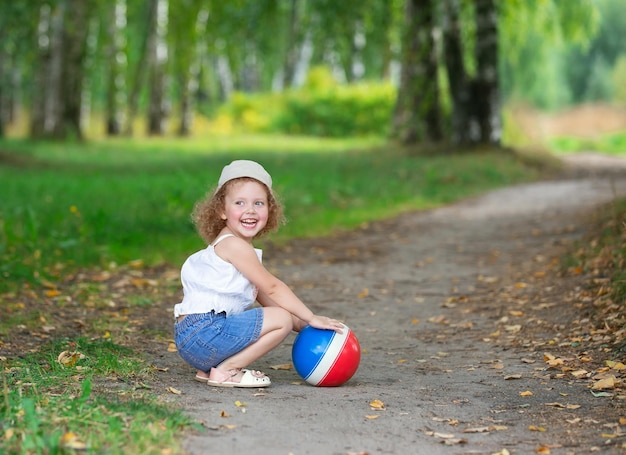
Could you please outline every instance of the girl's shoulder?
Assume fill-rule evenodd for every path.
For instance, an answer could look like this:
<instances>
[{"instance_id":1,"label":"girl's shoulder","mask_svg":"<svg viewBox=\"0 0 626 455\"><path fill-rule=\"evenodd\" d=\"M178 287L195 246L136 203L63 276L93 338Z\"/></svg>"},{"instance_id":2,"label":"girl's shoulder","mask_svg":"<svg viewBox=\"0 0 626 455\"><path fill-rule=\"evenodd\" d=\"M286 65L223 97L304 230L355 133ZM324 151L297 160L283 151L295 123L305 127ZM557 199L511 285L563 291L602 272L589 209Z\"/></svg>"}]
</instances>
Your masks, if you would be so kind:
<instances>
[{"instance_id":1,"label":"girl's shoulder","mask_svg":"<svg viewBox=\"0 0 626 455\"><path fill-rule=\"evenodd\" d=\"M238 256L248 257L249 254L255 254L260 257L260 250L256 248L249 242L235 235L229 233L219 236L211 245L217 255L230 262Z\"/></svg>"},{"instance_id":2,"label":"girl's shoulder","mask_svg":"<svg viewBox=\"0 0 626 455\"><path fill-rule=\"evenodd\" d=\"M226 233L217 237L211 244L214 247L225 239L231 237L235 237L235 235L230 233Z\"/></svg>"}]
</instances>

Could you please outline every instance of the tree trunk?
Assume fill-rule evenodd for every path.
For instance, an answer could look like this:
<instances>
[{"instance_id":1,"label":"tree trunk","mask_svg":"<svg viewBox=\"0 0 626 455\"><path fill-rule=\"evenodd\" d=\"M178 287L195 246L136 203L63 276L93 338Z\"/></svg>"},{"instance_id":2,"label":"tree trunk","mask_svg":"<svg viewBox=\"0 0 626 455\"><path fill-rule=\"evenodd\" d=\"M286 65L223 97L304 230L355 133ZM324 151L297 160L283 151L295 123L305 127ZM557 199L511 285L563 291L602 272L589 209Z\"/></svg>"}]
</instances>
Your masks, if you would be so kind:
<instances>
[{"instance_id":1,"label":"tree trunk","mask_svg":"<svg viewBox=\"0 0 626 455\"><path fill-rule=\"evenodd\" d=\"M206 10L200 9L197 13L196 20L194 25L196 31L193 35L194 43L186 43L195 47L191 54L188 68L181 69L181 80L180 85L181 91L180 108L181 116L178 131L178 136L186 136L190 134L193 120L193 101L196 97L199 87L199 82L201 63L204 59L206 54L206 46L203 40L198 38L204 35L209 14Z\"/></svg>"},{"instance_id":2,"label":"tree trunk","mask_svg":"<svg viewBox=\"0 0 626 455\"><path fill-rule=\"evenodd\" d=\"M473 78L468 74L463 61L464 51L461 39L461 26L459 18L460 5L458 0L446 0L445 5L445 17L444 28L445 60L453 105L452 122L452 137L454 142L460 144L499 144L501 135L500 105L498 81L498 59L497 12L494 0L474 0L476 31L476 46L474 50L474 56L476 64L476 74Z\"/></svg>"},{"instance_id":3,"label":"tree trunk","mask_svg":"<svg viewBox=\"0 0 626 455\"><path fill-rule=\"evenodd\" d=\"M150 73L150 88L148 112L148 135L162 135L165 131L165 123L168 112L166 94L166 65L168 57L168 50L166 41L168 8L168 0L154 0L156 3L156 14L150 42L150 50L149 54L151 58Z\"/></svg>"},{"instance_id":4,"label":"tree trunk","mask_svg":"<svg viewBox=\"0 0 626 455\"><path fill-rule=\"evenodd\" d=\"M282 84L283 89L289 88L294 84L299 54L299 44L300 40L298 38L299 18L298 9L299 0L290 0L289 23L287 26L287 39L285 57L283 65Z\"/></svg>"},{"instance_id":5,"label":"tree trunk","mask_svg":"<svg viewBox=\"0 0 626 455\"><path fill-rule=\"evenodd\" d=\"M62 50L61 67L61 75L58 100L59 104L58 115L53 134L54 138L63 139L71 137L82 139L81 122L81 101L84 72L84 63L86 52L88 25L88 13L90 6L88 0L65 0L67 6L66 15L66 21L63 27L61 43Z\"/></svg>"},{"instance_id":6,"label":"tree trunk","mask_svg":"<svg viewBox=\"0 0 626 455\"><path fill-rule=\"evenodd\" d=\"M473 96L476 108L477 120L480 132L480 142L500 145L501 138L501 105L499 92L498 61L498 20L497 9L495 0L475 0L476 12L476 46L477 76L474 86Z\"/></svg>"},{"instance_id":7,"label":"tree trunk","mask_svg":"<svg viewBox=\"0 0 626 455\"><path fill-rule=\"evenodd\" d=\"M132 86L129 93L128 106L128 114L126 120L126 125L124 129L125 135L129 136L133 136L133 124L138 110L139 98L146 73L147 61L149 57L149 49L150 41L153 31L156 18L157 0L146 0L146 25L142 39L142 43L139 49L139 58L135 69Z\"/></svg>"},{"instance_id":8,"label":"tree trunk","mask_svg":"<svg viewBox=\"0 0 626 455\"><path fill-rule=\"evenodd\" d=\"M126 0L115 0L114 4L109 7L108 30L107 60L108 66L108 71L106 85L106 103L105 108L106 134L109 136L116 136L120 134L124 123L122 106L125 95L124 89L125 85L124 71L125 67L125 58L119 58L123 57L124 31L126 20Z\"/></svg>"},{"instance_id":9,"label":"tree trunk","mask_svg":"<svg viewBox=\"0 0 626 455\"><path fill-rule=\"evenodd\" d=\"M471 113L469 76L465 67L461 34L460 11L460 0L446 0L444 4L444 25L443 30L444 52L444 60L447 72L449 86L452 103L452 142L459 144L470 142L470 133Z\"/></svg>"},{"instance_id":10,"label":"tree trunk","mask_svg":"<svg viewBox=\"0 0 626 455\"><path fill-rule=\"evenodd\" d=\"M382 48L381 50L382 54L381 71L380 75L381 79L386 81L391 79L391 68L393 57L392 44L391 44L389 28L391 27L393 11L392 10L393 2L385 2L385 6L383 16L379 19L385 26L381 28L384 30L384 37L382 40Z\"/></svg>"},{"instance_id":11,"label":"tree trunk","mask_svg":"<svg viewBox=\"0 0 626 455\"><path fill-rule=\"evenodd\" d=\"M438 141L442 138L441 119L439 104L439 90L437 76L437 61L433 30L433 6L430 0L407 0L406 25L403 41L401 80L393 119L392 132L391 136L405 144L414 144L420 142Z\"/></svg>"},{"instance_id":12,"label":"tree trunk","mask_svg":"<svg viewBox=\"0 0 626 455\"><path fill-rule=\"evenodd\" d=\"M54 108L60 104L58 99L60 79L62 48L60 41L64 15L64 3L61 3L54 14L49 5L45 4L39 8L37 44L38 48L34 80L33 99L31 110L30 133L31 138L42 138L51 135L54 129L57 116Z\"/></svg>"}]
</instances>

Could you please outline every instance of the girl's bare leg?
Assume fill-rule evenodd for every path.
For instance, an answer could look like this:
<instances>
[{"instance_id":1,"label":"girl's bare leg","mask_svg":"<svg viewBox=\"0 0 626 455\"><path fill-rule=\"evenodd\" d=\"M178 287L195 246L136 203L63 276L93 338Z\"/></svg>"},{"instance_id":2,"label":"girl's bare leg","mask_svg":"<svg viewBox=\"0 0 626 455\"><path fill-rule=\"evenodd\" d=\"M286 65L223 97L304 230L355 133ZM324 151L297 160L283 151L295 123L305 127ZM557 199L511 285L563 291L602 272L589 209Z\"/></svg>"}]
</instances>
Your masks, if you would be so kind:
<instances>
[{"instance_id":1,"label":"girl's bare leg","mask_svg":"<svg viewBox=\"0 0 626 455\"><path fill-rule=\"evenodd\" d=\"M219 365L219 369L224 370L243 368L264 355L280 344L284 340L291 330L298 332L302 330L307 324L302 320L296 317L279 307L270 306L263 308L264 314L264 320L260 337L256 342L223 362ZM209 374L201 370L197 370L197 377L208 379Z\"/></svg>"},{"instance_id":2,"label":"girl's bare leg","mask_svg":"<svg viewBox=\"0 0 626 455\"><path fill-rule=\"evenodd\" d=\"M218 367L221 370L227 370L243 368L269 352L283 341L289 334L292 331L294 322L291 314L287 311L279 307L263 307L264 315L262 328L260 336L258 340L233 356L223 361Z\"/></svg>"}]
</instances>

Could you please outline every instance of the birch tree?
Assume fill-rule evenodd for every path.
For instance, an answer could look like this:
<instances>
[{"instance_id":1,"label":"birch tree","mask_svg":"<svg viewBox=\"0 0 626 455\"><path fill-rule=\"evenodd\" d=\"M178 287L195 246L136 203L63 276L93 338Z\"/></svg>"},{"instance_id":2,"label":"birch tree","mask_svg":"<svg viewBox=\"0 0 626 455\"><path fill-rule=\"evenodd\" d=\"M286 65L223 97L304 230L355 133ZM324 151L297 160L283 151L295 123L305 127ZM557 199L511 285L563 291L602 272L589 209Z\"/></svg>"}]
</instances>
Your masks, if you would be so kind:
<instances>
[{"instance_id":1,"label":"birch tree","mask_svg":"<svg viewBox=\"0 0 626 455\"><path fill-rule=\"evenodd\" d=\"M435 142L442 139L442 121L439 100L439 87L437 73L438 67L434 36L434 8L431 0L407 0L406 9L406 23L403 41L401 80L395 110L393 116L392 137L404 144L414 144L420 142Z\"/></svg>"},{"instance_id":2,"label":"birch tree","mask_svg":"<svg viewBox=\"0 0 626 455\"><path fill-rule=\"evenodd\" d=\"M166 68L169 52L166 37L168 26L168 0L152 0L156 2L156 12L149 42L149 52L150 62L148 116L148 120L147 131L149 135L162 135L165 131L165 123L169 110L169 101L166 95L166 86L168 79Z\"/></svg>"},{"instance_id":3,"label":"birch tree","mask_svg":"<svg viewBox=\"0 0 626 455\"><path fill-rule=\"evenodd\" d=\"M121 134L124 121L124 108L126 104L126 80L125 76L127 65L127 58L125 50L126 44L125 36L127 20L126 0L116 0L109 6L107 19L108 39L106 54L106 59L108 71L106 85L105 118L107 135L113 136Z\"/></svg>"}]
</instances>

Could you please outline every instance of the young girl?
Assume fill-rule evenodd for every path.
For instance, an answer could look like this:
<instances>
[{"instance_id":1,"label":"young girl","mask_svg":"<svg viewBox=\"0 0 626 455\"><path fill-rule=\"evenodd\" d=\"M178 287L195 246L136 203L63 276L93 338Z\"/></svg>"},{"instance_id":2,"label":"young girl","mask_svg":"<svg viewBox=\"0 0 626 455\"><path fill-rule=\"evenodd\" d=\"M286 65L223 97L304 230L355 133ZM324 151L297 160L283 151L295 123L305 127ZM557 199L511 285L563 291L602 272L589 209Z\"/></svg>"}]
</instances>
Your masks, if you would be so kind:
<instances>
[{"instance_id":1,"label":"young girl","mask_svg":"<svg viewBox=\"0 0 626 455\"><path fill-rule=\"evenodd\" d=\"M181 277L184 294L183 301L175 306L175 340L179 354L188 363L197 369L195 379L213 386L232 387L265 387L271 384L270 378L261 372L244 368L278 346L292 330L299 331L307 325L341 332L344 326L337 320L315 314L280 280L271 274L261 263L261 250L253 248L252 240L278 228L283 219L282 207L272 193L272 178L261 165L253 161L237 160L224 167L215 190L195 206L192 217L200 236L209 244L207 248L191 255L182 266ZM262 307L249 308L257 300Z\"/></svg>"}]
</instances>

